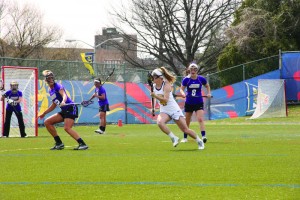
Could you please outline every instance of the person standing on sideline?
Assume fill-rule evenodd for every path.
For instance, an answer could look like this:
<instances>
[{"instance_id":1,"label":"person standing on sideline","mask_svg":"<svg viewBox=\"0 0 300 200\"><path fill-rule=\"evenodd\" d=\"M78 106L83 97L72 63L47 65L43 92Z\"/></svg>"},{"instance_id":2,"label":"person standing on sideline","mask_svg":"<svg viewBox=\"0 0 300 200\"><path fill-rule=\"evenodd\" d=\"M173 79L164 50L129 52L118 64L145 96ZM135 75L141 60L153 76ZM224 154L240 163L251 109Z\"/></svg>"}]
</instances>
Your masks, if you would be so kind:
<instances>
[{"instance_id":1,"label":"person standing on sideline","mask_svg":"<svg viewBox=\"0 0 300 200\"><path fill-rule=\"evenodd\" d=\"M180 92L183 98L186 98L185 103L184 109L185 111L186 122L189 127L191 120L191 118L194 111L196 114L197 120L199 124L203 142L206 143L207 141L204 120L204 106L201 88L205 86L207 90L207 98L211 98L211 94L210 87L206 79L203 77L197 74L199 68L197 64L193 63L191 63L188 67L189 74L182 80L181 89L180 87ZM180 141L183 142L187 142L187 135L184 131L184 138ZM185 94L185 89L187 89L186 93Z\"/></svg>"},{"instance_id":2,"label":"person standing on sideline","mask_svg":"<svg viewBox=\"0 0 300 200\"><path fill-rule=\"evenodd\" d=\"M18 86L19 86L18 82L14 81L13 80L10 84L10 90L7 91L2 95L1 100L2 102L6 98L8 99L7 102L5 120L3 132L3 137L9 137L10 128L12 113L14 112L17 118L19 126L20 134L22 138L27 137L27 135L25 132L25 126L23 118L22 110L20 104L23 100L22 96L23 96L22 92L18 90Z\"/></svg>"},{"instance_id":3,"label":"person standing on sideline","mask_svg":"<svg viewBox=\"0 0 300 200\"><path fill-rule=\"evenodd\" d=\"M154 70L151 75L152 75L154 84L153 83L154 90L150 93L152 98L156 98L159 103L160 107L160 112L157 118L157 123L159 127L165 134L169 136L175 148L179 143L179 138L173 134L166 124L173 119L177 125L181 130L189 135L197 141L198 145L198 149L204 149L204 143L199 137L193 130L189 129L184 118L184 116L179 106L175 100L172 94L172 85L176 80L175 76L171 75L169 71L165 67L161 67Z\"/></svg>"},{"instance_id":4,"label":"person standing on sideline","mask_svg":"<svg viewBox=\"0 0 300 200\"><path fill-rule=\"evenodd\" d=\"M91 100L96 97L97 99L98 97L99 110L100 124L99 129L95 130L95 132L99 134L103 134L105 133L106 125L106 112L111 110L109 108L109 103L107 97L105 88L102 86L100 78L94 79L95 91L94 93L90 99Z\"/></svg>"},{"instance_id":5,"label":"person standing on sideline","mask_svg":"<svg viewBox=\"0 0 300 200\"><path fill-rule=\"evenodd\" d=\"M64 88L61 84L55 82L54 75L50 70L44 70L43 73L45 80L49 87L49 92L51 100L52 98L52 103L49 108L45 110L42 114L37 117L44 118L46 114L50 113L52 111L58 106L61 108L61 111L47 118L44 123L48 131L53 137L55 141L55 145L49 150L60 150L64 149L64 145L60 138L54 125L61 122L64 122L64 130L74 139L78 142L79 146L73 149L76 150L84 150L88 149L88 147L76 131L72 129L75 120L78 116L78 109L76 105L65 105L68 104L73 104L72 100L68 97Z\"/></svg>"}]
</instances>

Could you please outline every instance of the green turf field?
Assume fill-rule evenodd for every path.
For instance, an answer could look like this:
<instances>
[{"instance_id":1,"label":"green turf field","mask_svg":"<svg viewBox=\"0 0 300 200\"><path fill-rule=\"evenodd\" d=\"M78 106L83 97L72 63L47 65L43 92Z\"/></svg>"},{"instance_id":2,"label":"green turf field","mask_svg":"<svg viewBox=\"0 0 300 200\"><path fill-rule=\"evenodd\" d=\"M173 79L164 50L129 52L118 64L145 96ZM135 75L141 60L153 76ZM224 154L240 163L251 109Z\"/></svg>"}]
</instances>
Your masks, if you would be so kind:
<instances>
[{"instance_id":1,"label":"green turf field","mask_svg":"<svg viewBox=\"0 0 300 200\"><path fill-rule=\"evenodd\" d=\"M298 111L290 110L295 114L287 118L273 119L266 119L250 121L243 118L212 121L207 122L207 132L208 140L205 150L197 150L197 145L192 139L174 148L169 138L161 132L156 125L125 125L121 127L114 125L108 125L106 135L98 135L93 132L97 126L89 126L74 127L91 148L85 151L75 151L71 149L78 144L59 127L59 132L66 148L60 151L50 151L49 149L55 143L43 127L39 129L39 137L33 138L0 138L0 161L1 165L0 186L0 200L59 199L74 199L78 200L103 199L137 199L141 200L168 199L252 199L284 199L300 199L300 121L300 117L296 115ZM182 137L176 125L169 125L176 135ZM194 123L191 127L196 130L198 126Z\"/></svg>"}]
</instances>

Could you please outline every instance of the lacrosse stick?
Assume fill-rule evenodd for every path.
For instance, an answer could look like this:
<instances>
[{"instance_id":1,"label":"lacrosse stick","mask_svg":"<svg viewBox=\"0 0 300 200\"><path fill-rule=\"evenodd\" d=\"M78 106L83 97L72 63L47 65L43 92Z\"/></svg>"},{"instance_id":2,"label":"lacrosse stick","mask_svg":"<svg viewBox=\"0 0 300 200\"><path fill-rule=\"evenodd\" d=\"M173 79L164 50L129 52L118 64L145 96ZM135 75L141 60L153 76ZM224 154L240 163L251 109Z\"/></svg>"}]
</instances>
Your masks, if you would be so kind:
<instances>
[{"instance_id":1,"label":"lacrosse stick","mask_svg":"<svg viewBox=\"0 0 300 200\"><path fill-rule=\"evenodd\" d=\"M148 79L147 80L149 85L151 89L151 92L155 91L154 90L153 86L153 82L151 81L153 81L153 77L149 71L148 73ZM152 100L151 104L152 102L152 116L155 116L154 103L154 99L153 96L151 100Z\"/></svg>"},{"instance_id":2,"label":"lacrosse stick","mask_svg":"<svg viewBox=\"0 0 300 200\"><path fill-rule=\"evenodd\" d=\"M0 91L1 95L4 95L5 91L4 84L2 80L0 78Z\"/></svg>"},{"instance_id":3,"label":"lacrosse stick","mask_svg":"<svg viewBox=\"0 0 300 200\"><path fill-rule=\"evenodd\" d=\"M208 96L207 95L199 96L192 96L190 95L185 97L196 97L194 98L199 97L203 97L208 98ZM182 95L181 94L177 95L178 94L173 94L174 97L182 97ZM210 97L213 98L213 96Z\"/></svg>"},{"instance_id":4,"label":"lacrosse stick","mask_svg":"<svg viewBox=\"0 0 300 200\"><path fill-rule=\"evenodd\" d=\"M63 108L63 106L74 105L80 105L84 107L86 107L91 104L93 104L93 101L89 100L90 101L83 101L80 103L69 103L62 106Z\"/></svg>"},{"instance_id":5,"label":"lacrosse stick","mask_svg":"<svg viewBox=\"0 0 300 200\"><path fill-rule=\"evenodd\" d=\"M102 84L103 86L107 80L113 75L115 69L114 67L111 73L110 73Z\"/></svg>"}]
</instances>

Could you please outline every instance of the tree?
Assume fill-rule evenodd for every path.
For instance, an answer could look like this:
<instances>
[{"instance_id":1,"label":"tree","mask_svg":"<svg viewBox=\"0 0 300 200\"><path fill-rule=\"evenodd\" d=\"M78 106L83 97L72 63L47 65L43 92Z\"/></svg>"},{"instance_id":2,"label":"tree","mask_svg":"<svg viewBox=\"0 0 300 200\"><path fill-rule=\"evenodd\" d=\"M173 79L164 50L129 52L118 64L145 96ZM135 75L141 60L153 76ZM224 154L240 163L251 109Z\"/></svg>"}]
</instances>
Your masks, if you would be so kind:
<instances>
[{"instance_id":1,"label":"tree","mask_svg":"<svg viewBox=\"0 0 300 200\"><path fill-rule=\"evenodd\" d=\"M195 61L203 66L202 71L206 71L213 70L216 66L215 62L211 62L217 57L226 42L222 38L221 29L227 26L237 6L239 1L235 0L145 0L132 0L132 6L129 10L119 11L115 11L115 15L121 23L131 27L137 34L137 40L132 40L132 37L124 37L129 42L136 42L138 51L142 54L149 55L158 60L160 65L167 65L178 75L182 75L182 66L187 66L191 61ZM132 64L138 67L142 67L143 63L137 61L126 59ZM120 28L120 32L126 36L125 31ZM131 51L129 47L122 52Z\"/></svg>"},{"instance_id":2,"label":"tree","mask_svg":"<svg viewBox=\"0 0 300 200\"><path fill-rule=\"evenodd\" d=\"M15 3L5 4L5 8L7 9L7 12L3 18L0 18L2 23L1 32L2 45L1 46L1 56L6 56L20 58L27 58L34 54L38 53L42 49L46 46L53 42L57 41L61 37L62 31L58 28L54 26L48 26L43 23L43 17L39 10L28 4L21 6Z\"/></svg>"},{"instance_id":3,"label":"tree","mask_svg":"<svg viewBox=\"0 0 300 200\"><path fill-rule=\"evenodd\" d=\"M235 14L235 19L231 27L226 32L230 42L219 57L218 60L218 67L220 70L254 60L278 54L279 49L286 51L300 50L300 16L299 12L300 8L300 0L289 0L285 1L277 0L245 0L239 10ZM243 56L236 57L237 53ZM230 51L230 49L235 49L235 51Z\"/></svg>"}]
</instances>

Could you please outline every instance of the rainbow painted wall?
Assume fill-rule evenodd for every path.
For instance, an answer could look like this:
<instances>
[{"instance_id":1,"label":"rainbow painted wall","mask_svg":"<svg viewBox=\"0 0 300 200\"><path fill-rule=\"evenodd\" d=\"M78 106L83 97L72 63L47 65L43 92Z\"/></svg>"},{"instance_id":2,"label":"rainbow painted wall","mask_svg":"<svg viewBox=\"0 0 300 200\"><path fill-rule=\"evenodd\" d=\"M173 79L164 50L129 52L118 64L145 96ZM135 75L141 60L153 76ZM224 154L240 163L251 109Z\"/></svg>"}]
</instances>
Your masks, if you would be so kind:
<instances>
[{"instance_id":1,"label":"rainbow painted wall","mask_svg":"<svg viewBox=\"0 0 300 200\"><path fill-rule=\"evenodd\" d=\"M286 92L288 101L300 101L300 52L288 52L281 55L282 65L281 69L250 79L212 91L213 98L209 100L205 99L205 118L212 120L226 118L234 118L234 117L250 115L254 112L256 105L257 87L259 79L279 79L281 78L286 80ZM121 119L123 123L132 124L156 123L156 116L152 118L151 111L151 99L148 85L140 83L117 83L107 82L104 86L106 90L110 105L110 111L107 115L107 123L116 123ZM81 102L90 98L94 90L93 82L77 81L65 81L57 81L64 85L69 96L76 102ZM97 102L85 108L79 105L79 117L76 122L79 123L99 123L98 106ZM38 87L39 87L38 99L39 107L39 113L43 112L51 103L49 95L47 94L48 88L44 81L39 81ZM182 109L184 105L184 99L177 100ZM61 109L57 108L52 113L58 112ZM174 93L178 93L179 89L177 86ZM156 115L160 109L156 106ZM39 124L44 123L40 119Z\"/></svg>"}]
</instances>

